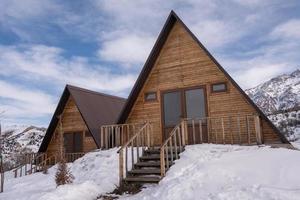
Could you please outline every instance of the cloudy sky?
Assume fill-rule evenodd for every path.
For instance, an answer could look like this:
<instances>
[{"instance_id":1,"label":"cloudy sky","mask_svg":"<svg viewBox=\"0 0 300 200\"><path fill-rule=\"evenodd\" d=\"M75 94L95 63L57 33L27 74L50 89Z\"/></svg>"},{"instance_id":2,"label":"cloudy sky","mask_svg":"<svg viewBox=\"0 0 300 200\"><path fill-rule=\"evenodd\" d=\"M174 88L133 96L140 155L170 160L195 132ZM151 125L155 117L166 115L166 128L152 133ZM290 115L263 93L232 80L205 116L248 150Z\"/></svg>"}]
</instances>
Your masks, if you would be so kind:
<instances>
[{"instance_id":1,"label":"cloudy sky","mask_svg":"<svg viewBox=\"0 0 300 200\"><path fill-rule=\"evenodd\" d=\"M300 2L296 0L175 0L166 1L156 0L149 1L145 0L71 0L67 1L53 0L0 0L0 109L5 111L2 119L7 124L30 124L47 126L61 94L66 83L75 85L102 92L126 97L135 81L169 13L173 9L211 52L224 67L244 89L252 87L276 75L291 72L300 67Z\"/></svg>"}]
</instances>

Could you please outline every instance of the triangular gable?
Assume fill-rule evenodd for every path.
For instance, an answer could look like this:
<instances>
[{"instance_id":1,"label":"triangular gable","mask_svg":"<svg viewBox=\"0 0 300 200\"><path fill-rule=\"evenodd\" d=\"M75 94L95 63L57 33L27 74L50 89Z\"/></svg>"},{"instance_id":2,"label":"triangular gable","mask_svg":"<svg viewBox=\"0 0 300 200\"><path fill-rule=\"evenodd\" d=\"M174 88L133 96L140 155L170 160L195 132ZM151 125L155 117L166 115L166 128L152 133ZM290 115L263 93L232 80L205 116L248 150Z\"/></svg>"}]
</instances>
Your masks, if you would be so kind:
<instances>
[{"instance_id":1,"label":"triangular gable","mask_svg":"<svg viewBox=\"0 0 300 200\"><path fill-rule=\"evenodd\" d=\"M279 131L273 124L248 96L239 86L226 71L202 44L188 28L175 13L176 12L172 11L168 17L150 54L146 61L140 74L133 88L123 109L118 119L118 123L124 123L128 117L137 99L139 94L143 87L157 59L165 42L173 27L176 22L180 23L184 28L187 32L199 46L221 71L226 77L233 85L255 109L262 117L271 127L280 138L283 143L289 143L287 140Z\"/></svg>"},{"instance_id":2,"label":"triangular gable","mask_svg":"<svg viewBox=\"0 0 300 200\"><path fill-rule=\"evenodd\" d=\"M118 97L105 94L88 90L70 85L66 85L50 123L42 142L40 147L39 152L45 152L50 142L59 121L58 117L63 111L68 101L69 97L72 97L79 112L83 120L91 134L98 148L100 147L100 129L101 125L110 124L115 123L123 106L125 102L125 99Z\"/></svg>"}]
</instances>

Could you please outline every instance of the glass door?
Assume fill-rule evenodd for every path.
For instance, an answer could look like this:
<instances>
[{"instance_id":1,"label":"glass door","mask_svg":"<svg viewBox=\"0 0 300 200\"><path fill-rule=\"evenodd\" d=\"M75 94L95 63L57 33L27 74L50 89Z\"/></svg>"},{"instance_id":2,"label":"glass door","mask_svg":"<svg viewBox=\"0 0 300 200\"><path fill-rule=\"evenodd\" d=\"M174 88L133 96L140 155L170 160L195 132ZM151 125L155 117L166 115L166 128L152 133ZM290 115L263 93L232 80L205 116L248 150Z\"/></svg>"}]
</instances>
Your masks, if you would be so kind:
<instances>
[{"instance_id":1,"label":"glass door","mask_svg":"<svg viewBox=\"0 0 300 200\"><path fill-rule=\"evenodd\" d=\"M199 87L197 88L189 88L181 89L174 91L169 91L162 93L162 112L163 120L162 120L164 139L166 139L175 126L180 122L182 118L198 119L207 117L206 102L205 89ZM202 125L203 137L203 142L207 142L207 127L205 121ZM200 143L200 137L198 133L196 133L196 139L195 143ZM190 135L191 129L191 124L188 124L188 131ZM195 129L199 132L199 125L197 122ZM192 138L188 135L189 140Z\"/></svg>"}]
</instances>

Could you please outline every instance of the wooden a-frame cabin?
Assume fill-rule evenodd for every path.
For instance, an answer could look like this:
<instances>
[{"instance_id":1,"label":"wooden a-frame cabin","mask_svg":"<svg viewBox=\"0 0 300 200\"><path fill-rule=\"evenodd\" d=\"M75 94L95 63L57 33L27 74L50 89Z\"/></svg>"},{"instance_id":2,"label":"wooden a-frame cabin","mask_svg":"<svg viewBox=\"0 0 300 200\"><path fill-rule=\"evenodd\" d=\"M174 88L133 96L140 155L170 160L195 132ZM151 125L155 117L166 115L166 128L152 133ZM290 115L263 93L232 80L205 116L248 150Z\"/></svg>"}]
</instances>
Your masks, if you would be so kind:
<instances>
[{"instance_id":1,"label":"wooden a-frame cabin","mask_svg":"<svg viewBox=\"0 0 300 200\"><path fill-rule=\"evenodd\" d=\"M125 102L125 99L77 87L69 85L66 85L57 107L48 128L39 150L40 153L46 153L48 157L54 156L58 154L59 149L61 143L59 135L63 134L64 151L68 155L67 160L72 161L85 153L100 147L100 126L110 123L115 123L120 112Z\"/></svg>"},{"instance_id":2,"label":"wooden a-frame cabin","mask_svg":"<svg viewBox=\"0 0 300 200\"><path fill-rule=\"evenodd\" d=\"M173 11L171 11L147 60L120 114L117 124L102 126L101 135L102 139L101 144L104 149L109 142L120 146L120 180L130 182L157 182L164 176L166 171L178 156L179 152L183 151L185 145L206 143L252 145L265 144L289 146L289 142L285 138L231 77ZM131 146L137 149L131 148L131 155L135 157L132 162L128 160L128 152ZM161 175L158 177L143 177L149 175ZM139 148L143 149L143 153L139 153ZM149 171L149 167L154 168Z\"/></svg>"},{"instance_id":3,"label":"wooden a-frame cabin","mask_svg":"<svg viewBox=\"0 0 300 200\"><path fill-rule=\"evenodd\" d=\"M74 150L79 149L86 152L96 148L107 149L113 147L120 147L119 152L119 168L120 181L135 182L158 182L164 175L175 159L179 159L179 153L183 151L186 145L206 143L252 145L268 144L276 146L290 146L287 140L245 93L188 28L175 13L171 11L146 62L125 104L123 99L67 86L52 119L39 152L54 153L59 147L55 135L61 133L65 134L69 132L80 133L83 140L78 147L77 135L73 134L65 138L65 148L72 143ZM83 101L78 93L84 92L94 95ZM90 133L91 137L86 137L86 133ZM61 121L56 116L62 116ZM127 159L130 155L134 159Z\"/></svg>"}]
</instances>

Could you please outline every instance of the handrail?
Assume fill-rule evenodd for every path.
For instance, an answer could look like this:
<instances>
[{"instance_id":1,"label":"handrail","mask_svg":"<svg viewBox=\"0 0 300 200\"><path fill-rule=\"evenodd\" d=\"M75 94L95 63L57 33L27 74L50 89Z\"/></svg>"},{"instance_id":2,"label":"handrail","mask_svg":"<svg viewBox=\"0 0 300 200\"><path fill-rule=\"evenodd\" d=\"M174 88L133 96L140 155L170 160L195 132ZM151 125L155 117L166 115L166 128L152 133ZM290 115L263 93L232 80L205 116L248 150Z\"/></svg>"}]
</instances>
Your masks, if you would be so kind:
<instances>
[{"instance_id":1,"label":"handrail","mask_svg":"<svg viewBox=\"0 0 300 200\"><path fill-rule=\"evenodd\" d=\"M120 184L122 184L123 180L127 175L128 171L128 148L131 147L131 166L133 169L135 162L139 162L140 156L140 146L142 150L142 153L145 149L146 148L144 147L149 148L151 144L151 136L150 136L152 129L150 122L146 122L126 143L118 150L119 156L119 174ZM124 156L124 150L125 152L125 159ZM125 170L125 175L124 173Z\"/></svg>"},{"instance_id":2,"label":"handrail","mask_svg":"<svg viewBox=\"0 0 300 200\"><path fill-rule=\"evenodd\" d=\"M120 124L106 125L101 126L100 135L100 148L102 149L106 149L123 146L124 143L128 141L131 136L131 133L136 133L136 130L139 130L143 124L139 123L128 123L124 124Z\"/></svg>"},{"instance_id":3,"label":"handrail","mask_svg":"<svg viewBox=\"0 0 300 200\"><path fill-rule=\"evenodd\" d=\"M31 173L33 168L33 164L38 164L39 159L42 158L43 161L46 158L47 154L45 153L31 153L29 154L25 154L25 161L21 164L13 169L14 175L15 173L15 178L17 177L19 169L20 171L20 176L24 175L23 174L23 167L26 176L28 172ZM27 165L31 165L28 167L31 169L27 170Z\"/></svg>"},{"instance_id":4,"label":"handrail","mask_svg":"<svg viewBox=\"0 0 300 200\"><path fill-rule=\"evenodd\" d=\"M169 158L172 165L174 160L178 158L178 146L179 144L180 150L187 144L215 143L218 144L245 144L249 145L254 144L262 144L263 142L261 123L261 120L259 115L251 113L243 113L235 115L227 115L207 117L197 118L186 118L184 119L174 127L169 136L163 143L160 148L161 176L165 176L166 170L170 168ZM175 149L175 155L173 154Z\"/></svg>"},{"instance_id":5,"label":"handrail","mask_svg":"<svg viewBox=\"0 0 300 200\"><path fill-rule=\"evenodd\" d=\"M141 132L148 124L146 123L147 124L143 125L141 129L128 140L117 152L118 153L132 142Z\"/></svg>"},{"instance_id":6,"label":"handrail","mask_svg":"<svg viewBox=\"0 0 300 200\"><path fill-rule=\"evenodd\" d=\"M166 166L168 170L170 166L169 159L169 150L171 155L170 154L171 165L175 159L175 158L178 159L178 153L180 153L183 149L185 145L186 120L185 122L184 118L181 122L174 127L169 136L161 146L160 149L160 161L161 173L161 177L164 177L166 172ZM173 153L173 148L175 151L175 156ZM174 144L174 149L173 147ZM179 145L179 150L178 148Z\"/></svg>"}]
</instances>

